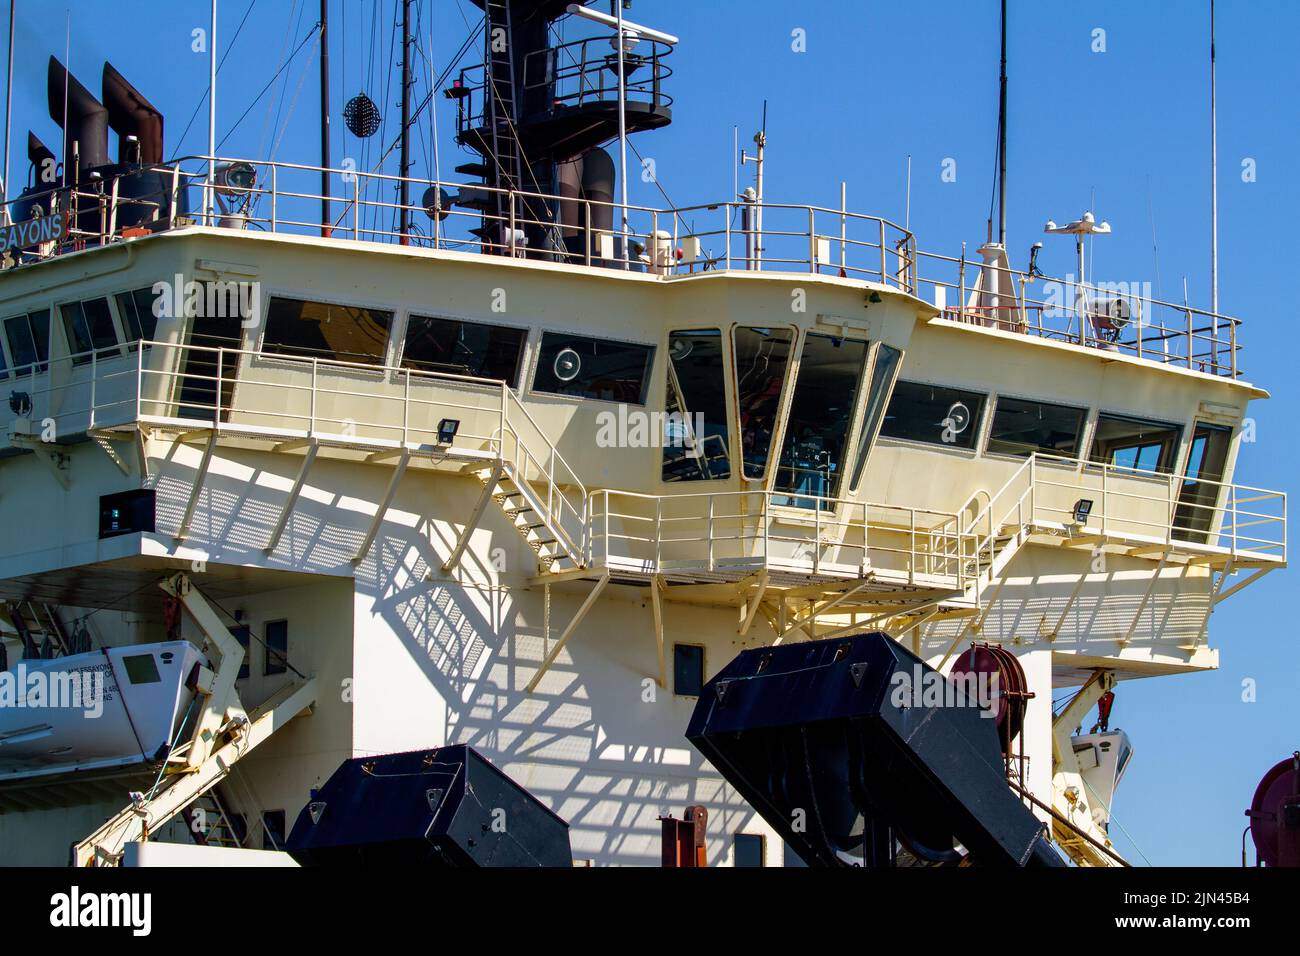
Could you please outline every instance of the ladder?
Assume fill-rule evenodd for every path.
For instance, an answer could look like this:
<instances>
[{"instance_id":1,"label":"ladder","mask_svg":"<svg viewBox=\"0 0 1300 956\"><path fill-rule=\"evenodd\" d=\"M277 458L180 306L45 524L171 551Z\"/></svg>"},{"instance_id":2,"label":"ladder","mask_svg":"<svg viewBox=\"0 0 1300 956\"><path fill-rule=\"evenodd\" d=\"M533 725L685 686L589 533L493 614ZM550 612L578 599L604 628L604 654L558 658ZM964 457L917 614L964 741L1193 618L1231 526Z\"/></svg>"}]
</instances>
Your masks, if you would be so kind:
<instances>
[{"instance_id":1,"label":"ladder","mask_svg":"<svg viewBox=\"0 0 1300 956\"><path fill-rule=\"evenodd\" d=\"M557 517L547 506L541 494L520 476L516 464L504 460L499 471L488 469L478 473L494 500L522 538L537 556L539 573L544 573L582 567L584 562L581 546L566 534Z\"/></svg>"},{"instance_id":2,"label":"ladder","mask_svg":"<svg viewBox=\"0 0 1300 956\"><path fill-rule=\"evenodd\" d=\"M48 659L66 655L90 648L74 648L72 639L67 633L54 606L30 599L5 602L2 615L12 626L22 644L24 659Z\"/></svg>"},{"instance_id":3,"label":"ladder","mask_svg":"<svg viewBox=\"0 0 1300 956\"><path fill-rule=\"evenodd\" d=\"M520 189L521 158L515 126L518 120L518 104L515 89L513 53L512 20L509 0L485 0L487 56L485 66L485 92L493 155L496 163L493 180L496 186L503 189ZM501 136L504 130L511 137L512 145L507 153L501 147Z\"/></svg>"},{"instance_id":4,"label":"ladder","mask_svg":"<svg viewBox=\"0 0 1300 956\"><path fill-rule=\"evenodd\" d=\"M246 819L230 810L218 791L220 787L214 786L182 810L181 814L191 837L197 845L236 848L245 847L248 836L248 828Z\"/></svg>"}]
</instances>

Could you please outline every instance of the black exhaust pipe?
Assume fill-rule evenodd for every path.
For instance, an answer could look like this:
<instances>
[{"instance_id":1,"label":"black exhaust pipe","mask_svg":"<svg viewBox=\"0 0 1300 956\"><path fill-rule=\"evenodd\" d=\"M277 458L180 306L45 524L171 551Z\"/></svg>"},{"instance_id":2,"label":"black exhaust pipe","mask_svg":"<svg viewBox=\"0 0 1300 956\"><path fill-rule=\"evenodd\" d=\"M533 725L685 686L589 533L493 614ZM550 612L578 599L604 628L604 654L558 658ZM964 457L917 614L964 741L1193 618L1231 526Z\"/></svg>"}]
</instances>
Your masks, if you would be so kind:
<instances>
[{"instance_id":1,"label":"black exhaust pipe","mask_svg":"<svg viewBox=\"0 0 1300 956\"><path fill-rule=\"evenodd\" d=\"M123 164L134 163L151 165L163 162L163 116L117 69L105 61L102 78L103 102L108 114L107 121L109 126L119 137L118 162Z\"/></svg>"},{"instance_id":2,"label":"black exhaust pipe","mask_svg":"<svg viewBox=\"0 0 1300 956\"><path fill-rule=\"evenodd\" d=\"M107 146L108 110L52 55L49 60L47 86L49 115L64 131L63 159L65 184L72 181L83 182L89 170L109 163ZM71 176L69 167L75 151L77 158L76 177Z\"/></svg>"}]
</instances>

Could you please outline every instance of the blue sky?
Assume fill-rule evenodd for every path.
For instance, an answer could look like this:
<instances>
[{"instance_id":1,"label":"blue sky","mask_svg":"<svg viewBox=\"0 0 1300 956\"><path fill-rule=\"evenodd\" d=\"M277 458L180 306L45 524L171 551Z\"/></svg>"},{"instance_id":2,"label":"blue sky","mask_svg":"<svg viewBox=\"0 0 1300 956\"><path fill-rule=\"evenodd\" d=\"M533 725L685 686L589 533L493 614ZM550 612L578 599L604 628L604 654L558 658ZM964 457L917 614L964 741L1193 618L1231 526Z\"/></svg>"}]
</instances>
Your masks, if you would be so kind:
<instances>
[{"instance_id":1,"label":"blue sky","mask_svg":"<svg viewBox=\"0 0 1300 956\"><path fill-rule=\"evenodd\" d=\"M670 89L676 100L673 126L634 139L676 206L730 197L733 126L748 141L768 100L768 200L835 205L845 179L852 210L903 220L906 156L913 161L911 223L921 249L953 255L983 240L994 164L998 41L996 0L934 0L930 2L636 0L628 16L681 36ZM1209 305L1208 0L1010 1L1008 192L1010 258L1020 266L1047 218L1065 222L1092 205L1115 229L1094 247L1095 277L1151 283L1159 298L1179 299L1185 277L1193 304ZM1115 805L1118 847L1139 863L1235 865L1239 859L1243 814L1259 776L1300 745L1300 656L1287 602L1296 598L1293 574L1277 571L1222 605L1210 625L1223 667L1215 673L1121 684L1112 721L1132 734L1137 753ZM1300 209L1300 131L1292 101L1300 87L1300 63L1294 55L1300 6L1288 0L1223 0L1218 4L1221 308L1244 319L1244 377L1271 390L1274 398L1253 406L1258 441L1243 450L1237 481L1290 491L1297 461L1293 306L1279 285L1300 260L1295 218ZM63 58L66 15L72 11L71 66L92 91L107 56L167 115L167 155L200 153L206 146L206 105L179 141L207 86L207 57L191 51L191 30L208 25L205 0L19 1L11 158L15 184L25 174L25 132L30 126L52 147L61 141L44 105L45 60L52 52ZM277 160L317 162L317 79L311 40L233 132L232 126L271 78L316 20L317 0L256 0L219 79L218 139L231 133L222 153L266 156L278 138ZM392 1L331 0L334 159L366 156L338 119L343 100L363 89L382 106L387 144L396 127ZM423 45L441 72L480 13L468 0L421 0ZM471 158L454 147L448 101L439 99L438 143L444 170ZM1039 264L1051 275L1071 271L1072 245L1048 239ZM218 47L223 53L250 0L222 0ZM428 117L417 136L415 175L430 175ZM633 179L631 201L663 205L654 187ZM939 178L945 159L956 160L956 182ZM1242 182L1242 162L1253 159L1257 181ZM1255 680L1257 701L1242 702L1242 684ZM791 50L794 30L804 30L806 53ZM1105 52L1093 52L1097 29L1105 30ZM420 67L418 91L428 90L428 73Z\"/></svg>"}]
</instances>

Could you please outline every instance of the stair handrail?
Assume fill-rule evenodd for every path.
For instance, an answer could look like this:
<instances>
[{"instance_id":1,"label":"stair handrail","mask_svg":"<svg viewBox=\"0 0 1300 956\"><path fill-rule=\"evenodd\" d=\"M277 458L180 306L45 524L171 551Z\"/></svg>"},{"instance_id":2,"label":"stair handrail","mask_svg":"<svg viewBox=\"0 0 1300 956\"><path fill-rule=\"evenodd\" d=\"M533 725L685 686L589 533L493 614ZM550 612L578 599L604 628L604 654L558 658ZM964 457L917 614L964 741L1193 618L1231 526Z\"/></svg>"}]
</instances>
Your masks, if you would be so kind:
<instances>
[{"instance_id":1,"label":"stair handrail","mask_svg":"<svg viewBox=\"0 0 1300 956\"><path fill-rule=\"evenodd\" d=\"M1029 454L1026 459L997 491L989 497L988 502L970 523L970 534L975 536L973 555L977 562L976 573L977 578L983 567L991 566L995 556L993 551L998 535L998 531L1013 511L1020 514L1019 524L1022 528L1033 521L1033 508L1031 503L1029 519L1025 520L1023 509L1025 499L1033 494L1036 478L1037 452ZM994 521L994 508L1027 471L1029 476L1027 484L1014 503L1003 512L1000 518ZM979 524L987 518L988 529L983 538L979 538ZM980 560L986 547L989 553L987 563Z\"/></svg>"},{"instance_id":2,"label":"stair handrail","mask_svg":"<svg viewBox=\"0 0 1300 956\"><path fill-rule=\"evenodd\" d=\"M544 481L546 492L544 498L534 495L545 508L543 516L575 563L582 564L587 551L588 516L589 500L588 492L575 469L568 462L529 412L514 389L504 382L502 386L501 431L499 439L499 454L506 458L506 432L510 434L515 444L514 464L518 469L517 482L522 485L528 482L527 462L532 465ZM545 448L545 459L539 457L524 439L517 421L511 417L514 410L519 412ZM571 511L580 531L577 540L564 525L565 510ZM575 490L566 494L565 487Z\"/></svg>"}]
</instances>

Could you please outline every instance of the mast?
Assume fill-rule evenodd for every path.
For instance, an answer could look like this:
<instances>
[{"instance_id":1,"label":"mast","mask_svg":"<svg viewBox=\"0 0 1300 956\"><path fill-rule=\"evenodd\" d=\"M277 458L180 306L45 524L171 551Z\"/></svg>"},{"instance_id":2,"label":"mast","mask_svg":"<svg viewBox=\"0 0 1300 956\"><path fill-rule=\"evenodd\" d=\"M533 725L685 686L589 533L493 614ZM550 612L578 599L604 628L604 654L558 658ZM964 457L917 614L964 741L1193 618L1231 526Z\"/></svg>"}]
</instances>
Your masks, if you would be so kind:
<instances>
[{"instance_id":1,"label":"mast","mask_svg":"<svg viewBox=\"0 0 1300 956\"><path fill-rule=\"evenodd\" d=\"M16 0L10 0L6 94L3 169L2 197L0 195L0 205L3 211L2 221L8 222L10 218L8 208L10 131L12 116L12 87L15 13Z\"/></svg>"},{"instance_id":2,"label":"mast","mask_svg":"<svg viewBox=\"0 0 1300 956\"><path fill-rule=\"evenodd\" d=\"M1211 212L1212 221L1211 228L1211 291L1212 311L1217 318L1219 311L1218 263L1218 215L1217 192L1217 106L1216 99L1215 0L1210 0L1210 68L1211 92L1210 103L1211 125L1211 177L1212 181Z\"/></svg>"},{"instance_id":3,"label":"mast","mask_svg":"<svg viewBox=\"0 0 1300 956\"><path fill-rule=\"evenodd\" d=\"M998 153L999 157L998 186L999 208L999 224L998 241L1005 249L1007 220L1005 191L1006 177L1007 105L1007 1L1001 0L1001 45Z\"/></svg>"},{"instance_id":4,"label":"mast","mask_svg":"<svg viewBox=\"0 0 1300 956\"><path fill-rule=\"evenodd\" d=\"M330 208L330 101L328 23L328 0L320 0L320 103L321 125L321 235L327 238L330 234L331 213Z\"/></svg>"},{"instance_id":5,"label":"mast","mask_svg":"<svg viewBox=\"0 0 1300 956\"><path fill-rule=\"evenodd\" d=\"M211 225L215 204L216 166L215 154L216 150L216 86L217 64L216 50L217 10L217 0L211 0L211 17L209 37L210 70L209 83L208 187L206 191L204 203L206 216L206 224Z\"/></svg>"},{"instance_id":6,"label":"mast","mask_svg":"<svg viewBox=\"0 0 1300 956\"><path fill-rule=\"evenodd\" d=\"M400 186L400 241L404 246L409 240L409 185L408 180L410 169L409 134L410 122L410 90L412 83L412 75L410 59L411 35L410 22L411 0L402 0L402 72L400 158L399 166Z\"/></svg>"},{"instance_id":7,"label":"mast","mask_svg":"<svg viewBox=\"0 0 1300 956\"><path fill-rule=\"evenodd\" d=\"M617 56L619 155L619 179L621 194L621 224L623 255L626 265L630 268L630 253L628 247L627 223L628 215L627 142L626 117L625 37L623 15L623 5L621 0L611 0L617 20Z\"/></svg>"}]
</instances>

